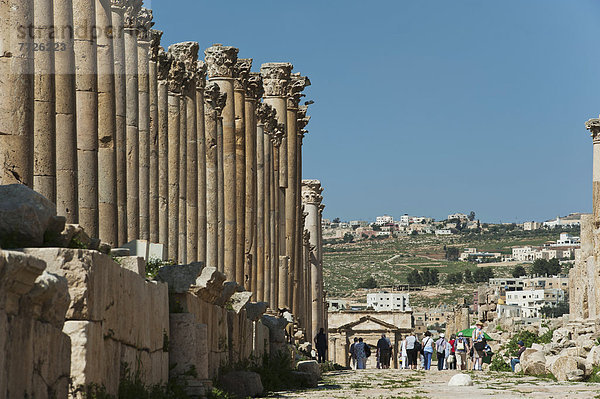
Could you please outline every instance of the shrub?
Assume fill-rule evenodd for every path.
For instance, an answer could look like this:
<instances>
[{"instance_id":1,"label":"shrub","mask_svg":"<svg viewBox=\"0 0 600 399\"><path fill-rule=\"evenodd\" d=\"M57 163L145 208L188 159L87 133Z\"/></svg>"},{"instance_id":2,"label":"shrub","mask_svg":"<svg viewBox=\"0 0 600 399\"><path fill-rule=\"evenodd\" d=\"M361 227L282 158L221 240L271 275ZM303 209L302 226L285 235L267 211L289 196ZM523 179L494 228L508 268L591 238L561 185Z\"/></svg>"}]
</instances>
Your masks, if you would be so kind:
<instances>
[{"instance_id":1,"label":"shrub","mask_svg":"<svg viewBox=\"0 0 600 399\"><path fill-rule=\"evenodd\" d=\"M490 365L490 370L493 371L512 371L512 370L509 364L507 364L503 357L498 354L492 357L492 361Z\"/></svg>"}]
</instances>

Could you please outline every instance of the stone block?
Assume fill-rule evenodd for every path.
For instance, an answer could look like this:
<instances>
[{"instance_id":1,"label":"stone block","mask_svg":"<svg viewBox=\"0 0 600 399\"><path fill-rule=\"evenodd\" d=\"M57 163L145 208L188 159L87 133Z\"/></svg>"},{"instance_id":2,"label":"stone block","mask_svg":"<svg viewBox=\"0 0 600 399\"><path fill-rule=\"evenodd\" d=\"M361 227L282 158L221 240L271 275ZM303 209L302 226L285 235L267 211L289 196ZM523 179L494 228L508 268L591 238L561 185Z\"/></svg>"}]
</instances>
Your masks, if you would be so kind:
<instances>
[{"instance_id":1,"label":"stone block","mask_svg":"<svg viewBox=\"0 0 600 399\"><path fill-rule=\"evenodd\" d=\"M461 373L454 375L450 380L447 386L473 386L473 382L471 376L467 374L463 374Z\"/></svg>"},{"instance_id":2,"label":"stone block","mask_svg":"<svg viewBox=\"0 0 600 399\"><path fill-rule=\"evenodd\" d=\"M221 296L223 289L223 285L226 279L226 276L213 267L206 267L202 269L201 275L196 278L194 293L205 301L214 304Z\"/></svg>"},{"instance_id":3,"label":"stone block","mask_svg":"<svg viewBox=\"0 0 600 399\"><path fill-rule=\"evenodd\" d=\"M298 383L299 386L309 388L314 388L318 387L318 378L314 374L305 372L295 371L290 372L294 376L294 380Z\"/></svg>"},{"instance_id":4,"label":"stone block","mask_svg":"<svg viewBox=\"0 0 600 399\"><path fill-rule=\"evenodd\" d=\"M190 287L196 283L196 280L201 273L204 266L202 262L194 262L187 265L181 265L165 266L159 269L156 279L158 281L164 282L168 284L170 293L184 293L188 291Z\"/></svg>"},{"instance_id":5,"label":"stone block","mask_svg":"<svg viewBox=\"0 0 600 399\"><path fill-rule=\"evenodd\" d=\"M307 361L302 361L298 362L297 366L297 370L303 372L305 372L313 374L319 379L321 378L321 369L319 364L314 360L309 360Z\"/></svg>"},{"instance_id":6,"label":"stone block","mask_svg":"<svg viewBox=\"0 0 600 399\"><path fill-rule=\"evenodd\" d=\"M266 311L268 307L268 302L260 302L256 303L252 302L245 305L247 317L250 320L254 321L258 321Z\"/></svg>"},{"instance_id":7,"label":"stone block","mask_svg":"<svg viewBox=\"0 0 600 399\"><path fill-rule=\"evenodd\" d=\"M244 308L252 296L253 294L252 292L245 291L241 292L237 292L232 295L229 301L232 310L237 314Z\"/></svg>"},{"instance_id":8,"label":"stone block","mask_svg":"<svg viewBox=\"0 0 600 399\"><path fill-rule=\"evenodd\" d=\"M70 374L75 388L87 385L91 383L102 384L105 382L101 372L104 362L104 350L102 330L102 326L100 322L88 321L66 321L62 331L69 336L71 341L71 370ZM115 394L114 389L111 393L109 386L106 386L110 394Z\"/></svg>"},{"instance_id":9,"label":"stone block","mask_svg":"<svg viewBox=\"0 0 600 399\"><path fill-rule=\"evenodd\" d=\"M522 370L524 374L531 375L538 375L546 373L546 360L543 352L538 351L534 349L528 348L522 353L520 361Z\"/></svg>"},{"instance_id":10,"label":"stone block","mask_svg":"<svg viewBox=\"0 0 600 399\"><path fill-rule=\"evenodd\" d=\"M256 396L262 393L264 389L259 374L254 372L244 371L234 371L226 374L221 377L220 380L221 385L226 392L241 398L252 397Z\"/></svg>"},{"instance_id":11,"label":"stone block","mask_svg":"<svg viewBox=\"0 0 600 399\"><path fill-rule=\"evenodd\" d=\"M143 257L135 256L126 256L117 258L118 263L124 268L133 272L145 278L146 272L146 262Z\"/></svg>"},{"instance_id":12,"label":"stone block","mask_svg":"<svg viewBox=\"0 0 600 399\"><path fill-rule=\"evenodd\" d=\"M123 244L123 247L129 249L130 253L130 256L135 256L143 258L144 260L148 259L149 245L148 241L144 240L134 240L127 243Z\"/></svg>"},{"instance_id":13,"label":"stone block","mask_svg":"<svg viewBox=\"0 0 600 399\"><path fill-rule=\"evenodd\" d=\"M565 355L561 355L556 359L552 365L551 371L558 381L578 381L582 379L585 374L586 369L585 364L585 359L573 356Z\"/></svg>"},{"instance_id":14,"label":"stone block","mask_svg":"<svg viewBox=\"0 0 600 399\"><path fill-rule=\"evenodd\" d=\"M600 364L600 346L595 345L597 346L593 346L587 356L587 362L595 366Z\"/></svg>"}]
</instances>

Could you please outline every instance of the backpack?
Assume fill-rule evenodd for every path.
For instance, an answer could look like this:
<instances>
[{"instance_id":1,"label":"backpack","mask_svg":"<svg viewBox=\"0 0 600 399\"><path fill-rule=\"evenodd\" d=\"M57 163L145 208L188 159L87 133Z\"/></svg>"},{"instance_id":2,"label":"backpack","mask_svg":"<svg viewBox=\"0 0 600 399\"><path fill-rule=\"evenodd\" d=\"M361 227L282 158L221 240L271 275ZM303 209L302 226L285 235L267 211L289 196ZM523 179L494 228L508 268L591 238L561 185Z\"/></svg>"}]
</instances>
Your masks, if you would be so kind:
<instances>
[{"instance_id":1,"label":"backpack","mask_svg":"<svg viewBox=\"0 0 600 399\"><path fill-rule=\"evenodd\" d=\"M416 341L415 340L414 346L414 350L418 353L420 353L422 349L421 344L420 342Z\"/></svg>"},{"instance_id":2,"label":"backpack","mask_svg":"<svg viewBox=\"0 0 600 399\"><path fill-rule=\"evenodd\" d=\"M369 345L365 343L364 346L364 348L365 354L367 358L371 356L371 350Z\"/></svg>"},{"instance_id":3,"label":"backpack","mask_svg":"<svg viewBox=\"0 0 600 399\"><path fill-rule=\"evenodd\" d=\"M458 339L457 342L456 346L456 350L460 351L464 351L466 349L465 346L464 339Z\"/></svg>"}]
</instances>

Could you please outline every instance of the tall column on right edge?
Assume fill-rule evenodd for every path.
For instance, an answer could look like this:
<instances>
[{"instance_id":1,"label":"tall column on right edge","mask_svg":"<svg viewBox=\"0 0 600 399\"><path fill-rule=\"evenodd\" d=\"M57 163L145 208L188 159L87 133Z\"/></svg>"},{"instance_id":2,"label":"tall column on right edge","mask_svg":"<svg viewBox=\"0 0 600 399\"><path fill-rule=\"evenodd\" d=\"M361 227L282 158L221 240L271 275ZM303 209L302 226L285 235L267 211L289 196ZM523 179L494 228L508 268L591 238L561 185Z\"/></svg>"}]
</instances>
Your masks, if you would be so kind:
<instances>
[{"instance_id":1,"label":"tall column on right edge","mask_svg":"<svg viewBox=\"0 0 600 399\"><path fill-rule=\"evenodd\" d=\"M321 203L319 206L318 219L318 226L317 230L318 234L318 244L316 249L318 262L318 276L319 286L318 288L321 307L320 308L320 317L321 325L327 332L328 330L327 310L326 293L324 290L323 271L323 247L322 224L322 220L323 212L325 205ZM321 187L321 191L323 190Z\"/></svg>"},{"instance_id":2,"label":"tall column on right edge","mask_svg":"<svg viewBox=\"0 0 600 399\"><path fill-rule=\"evenodd\" d=\"M258 282L257 284L258 271L257 246L260 242L257 237L257 231L260 223L257 219L257 210L262 207L262 202L257 200L257 184L259 176L264 179L262 175L262 169L258 172L258 156L257 145L261 145L261 151L263 151L263 132L258 139L257 124L257 104L264 91L262 83L262 79L259 73L250 73L246 87L245 99L246 171L245 178L246 182L245 205L245 247L246 263L249 268L250 284L246 288L255 294L255 301L257 297ZM260 239L265 239L263 234Z\"/></svg>"},{"instance_id":3,"label":"tall column on right edge","mask_svg":"<svg viewBox=\"0 0 600 399\"><path fill-rule=\"evenodd\" d=\"M275 109L278 122L281 126L281 131L283 135L281 145L276 151L278 165L275 165L279 174L278 179L278 191L276 196L277 200L278 235L277 240L278 256L285 256L286 252L285 247L285 199L287 183L287 142L286 137L287 133L287 92L291 71L293 67L291 63L266 63L261 65L261 74L263 78L263 83L265 91L264 102L270 105ZM283 273L279 273L277 282L280 300L278 306L288 308L290 307L288 291L288 277L287 270L283 270ZM284 266L285 262L280 264Z\"/></svg>"},{"instance_id":4,"label":"tall column on right edge","mask_svg":"<svg viewBox=\"0 0 600 399\"><path fill-rule=\"evenodd\" d=\"M311 84L309 79L298 74L292 74L288 88L287 109L287 174L288 179L285 200L285 215L286 223L285 240L286 254L290 259L288 274L288 283L289 289L288 298L288 302L291 306L292 312L298 320L300 313L301 303L300 299L301 291L300 282L301 274L301 270L300 266L297 262L297 236L298 214L297 210L299 197L298 186L298 129L297 125L298 109L300 100L303 96L302 91Z\"/></svg>"},{"instance_id":5,"label":"tall column on right edge","mask_svg":"<svg viewBox=\"0 0 600 399\"><path fill-rule=\"evenodd\" d=\"M593 157L592 190L593 194L592 201L593 208L592 225L592 237L594 262L597 267L600 261L600 180L600 119L589 119L584 126L590 131L593 141ZM583 312L586 317L595 315L598 311L595 298L588 298L587 309Z\"/></svg>"},{"instance_id":6,"label":"tall column on right edge","mask_svg":"<svg viewBox=\"0 0 600 399\"><path fill-rule=\"evenodd\" d=\"M318 248L319 245L320 207L322 200L322 189L319 180L303 180L302 193L303 202L305 210L308 214L306 220L306 229L310 234L310 243L311 247L310 262L311 272L310 270L311 286L311 302L312 334L320 328L324 327L322 323L322 300L320 293L321 282L319 280L321 276L320 271Z\"/></svg>"},{"instance_id":7,"label":"tall column on right edge","mask_svg":"<svg viewBox=\"0 0 600 399\"><path fill-rule=\"evenodd\" d=\"M99 233L98 192L98 108L97 75L97 57L96 42L89 27L95 26L95 0L73 0L74 29L75 69L77 116L78 175L79 213L79 223L90 237L98 237Z\"/></svg>"},{"instance_id":8,"label":"tall column on right edge","mask_svg":"<svg viewBox=\"0 0 600 399\"><path fill-rule=\"evenodd\" d=\"M313 342L313 335L314 329L312 326L312 294L311 263L311 253L312 253L310 241L310 234L307 230L303 230L302 239L302 264L304 273L303 286L304 293L305 321L304 325L305 333L305 338L307 342ZM303 212L303 224L307 214Z\"/></svg>"},{"instance_id":9,"label":"tall column on right edge","mask_svg":"<svg viewBox=\"0 0 600 399\"><path fill-rule=\"evenodd\" d=\"M2 72L8 72L8 76L2 78L8 80L0 91L2 98L1 109L6 112L0 119L0 184L22 184L33 187L33 138L34 134L33 117L34 98L33 65L33 36L27 33L21 39L17 34L20 30L33 24L33 0L11 0L0 3L0 9L3 18L0 23L5 29L2 33L9 37L3 37L3 49L11 55L7 61L0 59L3 68Z\"/></svg>"},{"instance_id":10,"label":"tall column on right edge","mask_svg":"<svg viewBox=\"0 0 600 399\"><path fill-rule=\"evenodd\" d=\"M237 275L236 254L236 180L235 143L235 117L233 71L237 58L238 48L216 44L205 50L205 60L207 64L209 81L217 83L222 94L226 94L226 104L222 110L223 132L223 162L224 184L224 256L223 260L225 273L229 280L235 281ZM243 280L238 283L243 284Z\"/></svg>"}]
</instances>

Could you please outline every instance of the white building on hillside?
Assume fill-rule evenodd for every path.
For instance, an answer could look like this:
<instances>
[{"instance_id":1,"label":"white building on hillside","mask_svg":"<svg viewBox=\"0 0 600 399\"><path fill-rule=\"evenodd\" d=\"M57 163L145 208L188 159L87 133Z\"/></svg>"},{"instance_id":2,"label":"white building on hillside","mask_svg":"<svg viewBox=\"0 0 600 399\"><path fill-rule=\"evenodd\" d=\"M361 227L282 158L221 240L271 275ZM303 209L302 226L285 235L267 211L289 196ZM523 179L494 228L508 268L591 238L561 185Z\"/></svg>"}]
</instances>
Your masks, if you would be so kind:
<instances>
[{"instance_id":1,"label":"white building on hillside","mask_svg":"<svg viewBox=\"0 0 600 399\"><path fill-rule=\"evenodd\" d=\"M373 293L367 294L367 307L377 311L388 311L392 310L403 311L411 311L409 300L409 293L399 293L395 292L391 293L385 292Z\"/></svg>"},{"instance_id":2,"label":"white building on hillside","mask_svg":"<svg viewBox=\"0 0 600 399\"><path fill-rule=\"evenodd\" d=\"M467 215L465 214L459 213L457 213L448 215L447 221L448 220L451 220L456 219L460 220L462 222L466 222L469 220Z\"/></svg>"},{"instance_id":3,"label":"white building on hillside","mask_svg":"<svg viewBox=\"0 0 600 399\"><path fill-rule=\"evenodd\" d=\"M531 318L540 316L539 310L546 305L553 306L564 300L564 291L561 289L540 289L538 290L532 290L514 291L506 292L506 305L514 305L520 308L520 317Z\"/></svg>"},{"instance_id":4,"label":"white building on hillside","mask_svg":"<svg viewBox=\"0 0 600 399\"><path fill-rule=\"evenodd\" d=\"M375 224L380 226L383 225L387 224L394 223L394 220L392 216L386 215L382 215L384 216L378 216L377 215Z\"/></svg>"}]
</instances>

